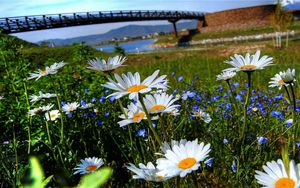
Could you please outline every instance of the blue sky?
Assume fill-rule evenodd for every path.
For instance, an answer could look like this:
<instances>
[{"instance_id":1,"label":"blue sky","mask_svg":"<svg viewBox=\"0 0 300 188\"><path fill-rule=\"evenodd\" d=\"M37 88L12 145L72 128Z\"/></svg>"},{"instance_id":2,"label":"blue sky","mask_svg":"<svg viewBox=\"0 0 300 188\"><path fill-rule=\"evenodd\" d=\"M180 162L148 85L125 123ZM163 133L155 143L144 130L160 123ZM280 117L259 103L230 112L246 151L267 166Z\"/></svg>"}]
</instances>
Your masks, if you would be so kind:
<instances>
[{"instance_id":1,"label":"blue sky","mask_svg":"<svg viewBox=\"0 0 300 188\"><path fill-rule=\"evenodd\" d=\"M82 12L93 11L125 10L181 10L190 11L213 12L228 9L274 3L277 0L0 0L0 17L7 17L31 15L36 15L58 13ZM33 32L28 32L16 34L19 37L29 41L36 42L42 40L53 38L70 38L80 36L103 33L115 28L116 28L130 24L149 25L162 24L169 24L165 21L156 21L154 22L143 22L125 23L105 24L85 26L69 28L48 30Z\"/></svg>"}]
</instances>

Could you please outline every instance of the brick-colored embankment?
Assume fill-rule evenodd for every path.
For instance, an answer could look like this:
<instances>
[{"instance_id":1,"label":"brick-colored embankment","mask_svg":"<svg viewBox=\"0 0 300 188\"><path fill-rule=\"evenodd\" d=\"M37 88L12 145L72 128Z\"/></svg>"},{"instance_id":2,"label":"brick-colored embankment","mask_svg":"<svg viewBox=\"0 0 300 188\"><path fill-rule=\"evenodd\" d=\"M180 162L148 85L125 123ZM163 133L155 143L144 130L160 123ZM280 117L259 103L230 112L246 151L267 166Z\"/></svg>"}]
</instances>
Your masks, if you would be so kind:
<instances>
[{"instance_id":1,"label":"brick-colored embankment","mask_svg":"<svg viewBox=\"0 0 300 188\"><path fill-rule=\"evenodd\" d=\"M271 14L275 11L276 6L274 5L263 5L265 6L260 6L243 8L223 11L209 14L208 13L205 17L206 23L206 27L203 27L203 22L199 21L198 25L198 29L202 32L219 31L233 30L240 29L251 28L264 25L270 24L270 18Z\"/></svg>"}]
</instances>

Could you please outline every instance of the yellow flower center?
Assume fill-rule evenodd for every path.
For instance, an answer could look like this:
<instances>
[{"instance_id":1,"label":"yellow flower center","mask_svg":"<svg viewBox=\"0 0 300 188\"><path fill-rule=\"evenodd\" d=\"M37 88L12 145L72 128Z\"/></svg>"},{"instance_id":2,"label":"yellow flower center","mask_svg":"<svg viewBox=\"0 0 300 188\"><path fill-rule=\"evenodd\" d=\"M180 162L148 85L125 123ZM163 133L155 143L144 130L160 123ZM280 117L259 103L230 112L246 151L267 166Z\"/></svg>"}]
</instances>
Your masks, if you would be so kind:
<instances>
[{"instance_id":1,"label":"yellow flower center","mask_svg":"<svg viewBox=\"0 0 300 188\"><path fill-rule=\"evenodd\" d=\"M244 65L239 68L243 70L249 70L254 69L258 66L252 65Z\"/></svg>"},{"instance_id":2,"label":"yellow flower center","mask_svg":"<svg viewBox=\"0 0 300 188\"><path fill-rule=\"evenodd\" d=\"M155 105L150 108L150 112L152 113L163 110L166 108L164 105Z\"/></svg>"},{"instance_id":3,"label":"yellow flower center","mask_svg":"<svg viewBox=\"0 0 300 188\"><path fill-rule=\"evenodd\" d=\"M196 164L196 159L194 158L186 158L182 160L181 160L178 165L178 168L182 169L186 169L190 168Z\"/></svg>"},{"instance_id":4,"label":"yellow flower center","mask_svg":"<svg viewBox=\"0 0 300 188\"><path fill-rule=\"evenodd\" d=\"M46 70L40 70L40 74L42 75L46 75L47 71L46 73Z\"/></svg>"},{"instance_id":5,"label":"yellow flower center","mask_svg":"<svg viewBox=\"0 0 300 188\"><path fill-rule=\"evenodd\" d=\"M283 80L279 80L278 83L278 84L283 85L284 85L285 82Z\"/></svg>"},{"instance_id":6,"label":"yellow flower center","mask_svg":"<svg viewBox=\"0 0 300 188\"><path fill-rule=\"evenodd\" d=\"M165 177L161 175L157 175L156 178L161 181L161 179L162 181Z\"/></svg>"},{"instance_id":7,"label":"yellow flower center","mask_svg":"<svg viewBox=\"0 0 300 188\"><path fill-rule=\"evenodd\" d=\"M140 113L135 114L133 118L134 123L135 122L138 122L145 117L145 113L143 112L138 112Z\"/></svg>"},{"instance_id":8,"label":"yellow flower center","mask_svg":"<svg viewBox=\"0 0 300 188\"><path fill-rule=\"evenodd\" d=\"M84 169L87 171L93 171L97 169L97 166L93 165L89 165L91 166L88 166Z\"/></svg>"},{"instance_id":9,"label":"yellow flower center","mask_svg":"<svg viewBox=\"0 0 300 188\"><path fill-rule=\"evenodd\" d=\"M131 93L135 92L139 92L139 91L148 87L149 86L143 85L134 85L136 86L132 86L127 89L127 91Z\"/></svg>"},{"instance_id":10,"label":"yellow flower center","mask_svg":"<svg viewBox=\"0 0 300 188\"><path fill-rule=\"evenodd\" d=\"M50 114L50 119L55 119L56 118L56 114Z\"/></svg>"},{"instance_id":11,"label":"yellow flower center","mask_svg":"<svg viewBox=\"0 0 300 188\"><path fill-rule=\"evenodd\" d=\"M289 178L282 178L278 179L275 183L275 188L294 188L295 184L294 180L293 180Z\"/></svg>"},{"instance_id":12,"label":"yellow flower center","mask_svg":"<svg viewBox=\"0 0 300 188\"><path fill-rule=\"evenodd\" d=\"M195 112L194 115L196 118L201 118L201 113L199 112Z\"/></svg>"}]
</instances>

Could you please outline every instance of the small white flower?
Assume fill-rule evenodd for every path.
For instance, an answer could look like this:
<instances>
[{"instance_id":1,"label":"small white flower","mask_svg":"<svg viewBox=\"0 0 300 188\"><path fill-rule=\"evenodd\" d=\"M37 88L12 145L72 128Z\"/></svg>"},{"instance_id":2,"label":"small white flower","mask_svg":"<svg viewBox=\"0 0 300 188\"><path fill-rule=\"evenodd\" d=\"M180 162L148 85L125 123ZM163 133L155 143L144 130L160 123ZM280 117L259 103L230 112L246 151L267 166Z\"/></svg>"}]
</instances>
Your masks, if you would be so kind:
<instances>
[{"instance_id":1,"label":"small white flower","mask_svg":"<svg viewBox=\"0 0 300 188\"><path fill-rule=\"evenodd\" d=\"M88 158L83 159L85 160L80 160L81 162L81 164L77 165L76 168L73 169L77 171L74 172L74 176L76 174L85 174L90 173L95 171L104 164L103 160L100 158L95 157L91 158L90 157Z\"/></svg>"},{"instance_id":2,"label":"small white flower","mask_svg":"<svg viewBox=\"0 0 300 188\"><path fill-rule=\"evenodd\" d=\"M188 141L184 140L173 144L170 149L165 148L164 156L167 158L161 158L157 160L157 167L160 171L156 174L163 174L167 176L173 177L174 176L180 175L180 177L184 177L189 173L196 170L200 167L200 162L205 160L208 156L208 154L210 151L210 144L204 145L204 143L203 142L199 144L197 139L193 141Z\"/></svg>"},{"instance_id":3,"label":"small white flower","mask_svg":"<svg viewBox=\"0 0 300 188\"><path fill-rule=\"evenodd\" d=\"M268 83L270 84L269 87L278 87L280 91L282 87L282 86L287 85L283 80L280 74L276 74L272 79L271 77L271 81Z\"/></svg>"},{"instance_id":4,"label":"small white flower","mask_svg":"<svg viewBox=\"0 0 300 188\"><path fill-rule=\"evenodd\" d=\"M242 55L235 54L234 57L230 57L231 59L230 61L226 61L224 62L231 65L235 68L230 68L223 70L226 71L238 71L251 72L260 69L264 69L264 67L269 66L273 63L273 58L266 56L266 55L260 58L260 51L258 50L255 54L250 56L250 55L248 52L244 58Z\"/></svg>"},{"instance_id":5,"label":"small white flower","mask_svg":"<svg viewBox=\"0 0 300 188\"><path fill-rule=\"evenodd\" d=\"M117 91L106 97L115 96L117 100L119 98L128 94L129 94L129 99L132 99L137 98L139 93L147 93L151 91L153 89L166 89L167 85L161 84L164 80L165 82L166 75L161 76L157 78L156 77L158 76L159 70L157 70L150 76L145 79L145 80L141 82L140 76L138 72L137 71L134 75L130 72L126 74L128 75L122 74L122 79L118 74L114 74L114 78L118 81L116 82L109 78L109 82L105 83L107 84L102 84L102 86Z\"/></svg>"},{"instance_id":6,"label":"small white flower","mask_svg":"<svg viewBox=\"0 0 300 188\"><path fill-rule=\"evenodd\" d=\"M54 105L52 104L48 104L47 106L43 106L39 107L29 110L28 114L31 116L33 116L39 114L43 112L49 111Z\"/></svg>"},{"instance_id":7,"label":"small white flower","mask_svg":"<svg viewBox=\"0 0 300 188\"><path fill-rule=\"evenodd\" d=\"M37 79L35 80L37 80L43 76L45 76L51 74L56 74L58 70L59 69L65 65L67 63L61 62L57 63L55 63L49 67L48 66L44 69L37 69L39 70L34 73L29 74L31 75L26 79L29 80L35 78Z\"/></svg>"},{"instance_id":8,"label":"small white flower","mask_svg":"<svg viewBox=\"0 0 300 188\"><path fill-rule=\"evenodd\" d=\"M192 117L194 117L202 120L206 123L211 123L209 122L213 119L211 119L209 114L201 110L196 110L198 111L194 111Z\"/></svg>"},{"instance_id":9,"label":"small white flower","mask_svg":"<svg viewBox=\"0 0 300 188\"><path fill-rule=\"evenodd\" d=\"M80 104L76 102L71 102L73 103L67 103L63 106L62 107L62 111L66 113L67 114L68 114L76 110L80 105Z\"/></svg>"},{"instance_id":10,"label":"small white flower","mask_svg":"<svg viewBox=\"0 0 300 188\"><path fill-rule=\"evenodd\" d=\"M256 178L258 183L262 185L263 187L268 188L282 187L291 188L299 188L299 184L300 182L299 180L300 164L296 165L294 161L290 161L289 166L289 168L286 167L281 159L278 159L276 163L276 161L267 162L267 165L263 165L264 172L256 170L255 172L256 172L255 178ZM289 169L288 171L286 170Z\"/></svg>"},{"instance_id":11,"label":"small white flower","mask_svg":"<svg viewBox=\"0 0 300 188\"><path fill-rule=\"evenodd\" d=\"M221 74L217 75L217 81L220 80L225 80L225 81L229 80L235 76L236 74L236 72L232 71L223 71Z\"/></svg>"},{"instance_id":12,"label":"small white flower","mask_svg":"<svg viewBox=\"0 0 300 188\"><path fill-rule=\"evenodd\" d=\"M172 95L165 94L167 93L161 93L163 94L146 95L143 99L145 105L147 110L150 114L165 113L170 113L179 112L177 111L179 110L175 109L181 105L175 105L174 102L175 102L179 99L174 98Z\"/></svg>"},{"instance_id":13,"label":"small white flower","mask_svg":"<svg viewBox=\"0 0 300 188\"><path fill-rule=\"evenodd\" d=\"M60 114L59 110L51 110L50 112L46 112L45 115L46 120L49 121L50 120L51 121L55 121L60 115Z\"/></svg>"},{"instance_id":14,"label":"small white flower","mask_svg":"<svg viewBox=\"0 0 300 188\"><path fill-rule=\"evenodd\" d=\"M280 72L279 74L284 82L284 83L288 84L292 83L296 81L295 76L295 69L292 69L292 71L289 67L287 71Z\"/></svg>"},{"instance_id":15,"label":"small white flower","mask_svg":"<svg viewBox=\"0 0 300 188\"><path fill-rule=\"evenodd\" d=\"M93 70L106 72L107 71L111 71L119 67L126 61L126 57L118 56L114 56L116 57L109 57L107 63L105 60L96 58L93 60L89 60L88 63L89 67L88 68Z\"/></svg>"},{"instance_id":16,"label":"small white flower","mask_svg":"<svg viewBox=\"0 0 300 188\"><path fill-rule=\"evenodd\" d=\"M81 109L86 109L91 108L95 105L91 103L86 103L88 104L82 105L78 108Z\"/></svg>"},{"instance_id":17,"label":"small white flower","mask_svg":"<svg viewBox=\"0 0 300 188\"><path fill-rule=\"evenodd\" d=\"M141 163L139 164L139 168L134 165L135 164L129 163L129 166L127 166L127 170L128 169L136 174L134 176L133 174L133 179L143 179L147 181L161 182L166 180L170 178L171 177L163 176L160 175L156 173L158 173L158 169L150 162L148 162L146 167L145 165Z\"/></svg>"},{"instance_id":18,"label":"small white flower","mask_svg":"<svg viewBox=\"0 0 300 188\"><path fill-rule=\"evenodd\" d=\"M0 100L6 99L2 96L0 96Z\"/></svg>"},{"instance_id":19,"label":"small white flower","mask_svg":"<svg viewBox=\"0 0 300 188\"><path fill-rule=\"evenodd\" d=\"M132 123L138 123L144 119L147 119L145 112L139 107L134 104L135 103L131 103L126 107L128 108L124 108L125 113L126 113L127 117L127 119L124 113L122 115L118 117L122 119L124 120L118 122L118 124L122 127Z\"/></svg>"},{"instance_id":20,"label":"small white flower","mask_svg":"<svg viewBox=\"0 0 300 188\"><path fill-rule=\"evenodd\" d=\"M29 96L30 102L36 102L43 99L49 98L56 97L56 94L47 93L43 94L42 91L39 91L39 95L31 95Z\"/></svg>"}]
</instances>

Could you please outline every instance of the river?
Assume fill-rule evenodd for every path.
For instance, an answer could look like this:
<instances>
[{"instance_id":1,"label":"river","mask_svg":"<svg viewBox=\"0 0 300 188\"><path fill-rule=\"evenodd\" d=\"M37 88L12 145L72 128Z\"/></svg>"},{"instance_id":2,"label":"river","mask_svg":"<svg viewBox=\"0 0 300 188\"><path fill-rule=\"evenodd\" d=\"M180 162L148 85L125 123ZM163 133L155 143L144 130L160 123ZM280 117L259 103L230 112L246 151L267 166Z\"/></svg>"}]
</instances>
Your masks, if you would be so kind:
<instances>
[{"instance_id":1,"label":"river","mask_svg":"<svg viewBox=\"0 0 300 188\"><path fill-rule=\"evenodd\" d=\"M120 43L118 44L123 48L124 48L126 53L137 53L151 51L158 50L162 50L157 48L152 48L151 45L154 44L154 43L156 39L146 39L144 40L140 40L128 42ZM96 49L105 52L113 52L114 50L115 45L113 44L108 44L110 45L106 45L96 46Z\"/></svg>"}]
</instances>

